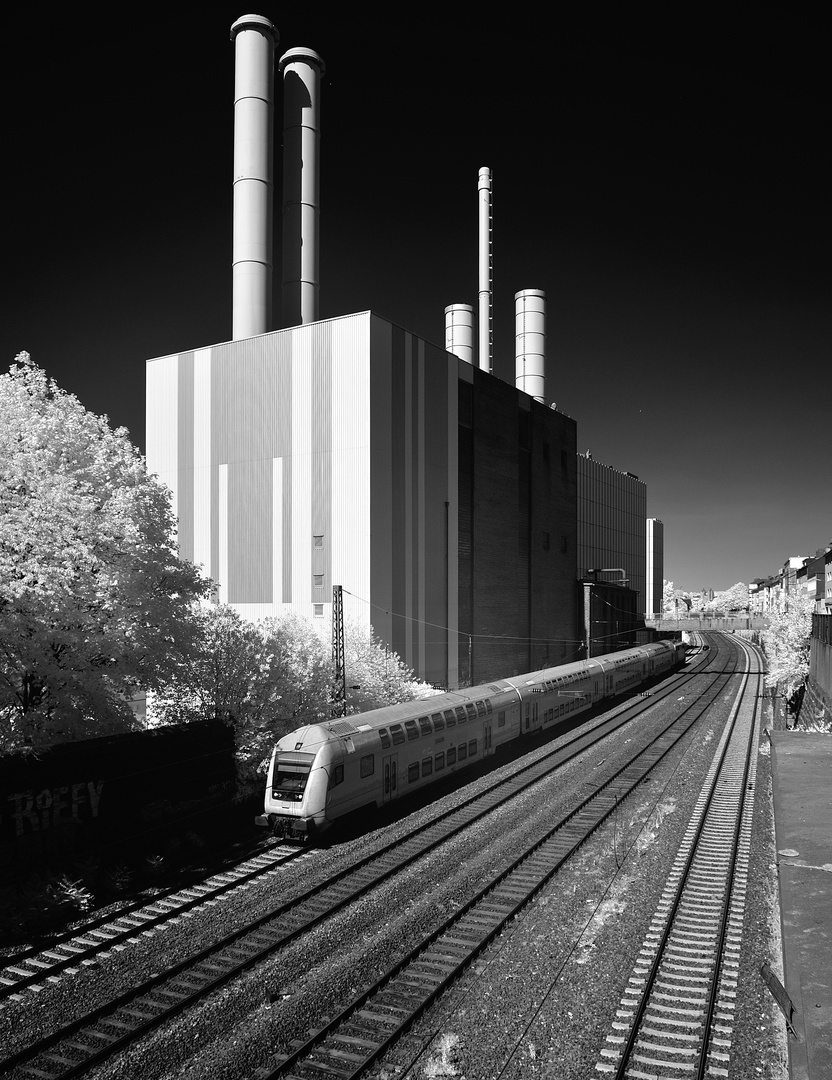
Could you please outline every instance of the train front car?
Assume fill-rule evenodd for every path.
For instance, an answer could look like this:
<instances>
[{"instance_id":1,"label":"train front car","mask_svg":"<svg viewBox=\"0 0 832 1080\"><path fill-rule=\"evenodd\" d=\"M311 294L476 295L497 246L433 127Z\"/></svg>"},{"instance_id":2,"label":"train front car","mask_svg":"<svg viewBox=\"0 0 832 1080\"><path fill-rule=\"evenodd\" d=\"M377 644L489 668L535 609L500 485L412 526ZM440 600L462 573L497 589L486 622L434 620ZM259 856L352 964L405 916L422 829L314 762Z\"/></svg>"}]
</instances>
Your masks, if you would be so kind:
<instances>
[{"instance_id":1,"label":"train front car","mask_svg":"<svg viewBox=\"0 0 832 1080\"><path fill-rule=\"evenodd\" d=\"M269 768L265 797L264 814L255 818L255 824L270 827L275 836L309 838L321 833L327 827L326 812L327 793L338 764L342 757L340 742L327 728L319 725L311 725L299 729L280 739L276 745Z\"/></svg>"}]
</instances>

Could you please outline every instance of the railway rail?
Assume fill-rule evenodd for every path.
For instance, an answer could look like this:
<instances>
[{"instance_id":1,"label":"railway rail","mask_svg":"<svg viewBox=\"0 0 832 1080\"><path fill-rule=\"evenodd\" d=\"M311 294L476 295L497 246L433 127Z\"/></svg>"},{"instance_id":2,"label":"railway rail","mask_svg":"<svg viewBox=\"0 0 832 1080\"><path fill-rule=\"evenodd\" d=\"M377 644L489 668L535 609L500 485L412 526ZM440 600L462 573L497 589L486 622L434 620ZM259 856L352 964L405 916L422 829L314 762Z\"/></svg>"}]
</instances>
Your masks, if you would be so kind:
<instances>
[{"instance_id":1,"label":"railway rail","mask_svg":"<svg viewBox=\"0 0 832 1080\"><path fill-rule=\"evenodd\" d=\"M109 954L111 949L121 949L140 941L142 936L215 900L227 893L271 872L304 853L304 849L285 844L277 844L237 865L183 888L169 890L152 900L129 908L105 919L99 919L50 943L48 949L35 949L5 961L0 971L0 1009L9 999L20 1000L24 991L39 993L47 983L54 983L60 977L77 974L80 969Z\"/></svg>"},{"instance_id":2,"label":"railway rail","mask_svg":"<svg viewBox=\"0 0 832 1080\"><path fill-rule=\"evenodd\" d=\"M727 1078L747 877L756 772L757 710L763 671L757 656L749 647L740 642L751 663L742 692L735 705L660 902L596 1068L599 1075L642 1080L702 1080L706 1075Z\"/></svg>"},{"instance_id":3,"label":"railway rail","mask_svg":"<svg viewBox=\"0 0 832 1080\"><path fill-rule=\"evenodd\" d=\"M566 746L545 755L546 762L524 768L522 779L515 776L494 785L491 790L472 798L445 818L412 831L404 839L386 847L246 927L162 973L117 1000L109 1002L44 1039L0 1062L0 1074L15 1070L15 1075L46 1077L78 1076L119 1048L127 1046L148 1031L340 909L480 817L541 778L568 757L581 752L596 738L627 721L623 718L646 707L641 699L636 705L619 706L590 733L575 738ZM530 874L542 882L538 868L532 863L503 873L514 875L506 887L510 896ZM709 699L720 692L732 672L714 672ZM706 707L701 698L697 707L686 711L686 731ZM662 683L668 694L678 691L681 679L677 676ZM609 795L605 817L623 796L616 788ZM465 925L453 935L465 940L473 935ZM471 917L481 923L488 904ZM540 856L545 864L551 861L551 852ZM581 810L574 811L575 823L581 820ZM679 718L671 725L681 731ZM444 940L442 948L454 943Z\"/></svg>"}]
</instances>

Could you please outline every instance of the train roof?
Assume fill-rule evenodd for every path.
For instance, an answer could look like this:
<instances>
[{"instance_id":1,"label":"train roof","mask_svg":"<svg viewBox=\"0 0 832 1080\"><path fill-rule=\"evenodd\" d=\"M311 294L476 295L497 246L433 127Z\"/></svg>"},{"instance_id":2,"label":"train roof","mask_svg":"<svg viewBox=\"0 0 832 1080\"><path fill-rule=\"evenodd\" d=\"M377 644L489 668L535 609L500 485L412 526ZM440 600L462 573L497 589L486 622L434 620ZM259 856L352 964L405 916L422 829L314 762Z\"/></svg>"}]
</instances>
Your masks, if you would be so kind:
<instances>
[{"instance_id":1,"label":"train roof","mask_svg":"<svg viewBox=\"0 0 832 1080\"><path fill-rule=\"evenodd\" d=\"M316 726L338 737L352 737L410 719L434 713L466 704L491 699L500 694L515 694L525 686L547 681L575 677L604 668L610 664L624 663L636 656L664 650L670 642L663 641L639 646L621 651L493 681L489 683L402 702L366 712L319 722Z\"/></svg>"}]
</instances>

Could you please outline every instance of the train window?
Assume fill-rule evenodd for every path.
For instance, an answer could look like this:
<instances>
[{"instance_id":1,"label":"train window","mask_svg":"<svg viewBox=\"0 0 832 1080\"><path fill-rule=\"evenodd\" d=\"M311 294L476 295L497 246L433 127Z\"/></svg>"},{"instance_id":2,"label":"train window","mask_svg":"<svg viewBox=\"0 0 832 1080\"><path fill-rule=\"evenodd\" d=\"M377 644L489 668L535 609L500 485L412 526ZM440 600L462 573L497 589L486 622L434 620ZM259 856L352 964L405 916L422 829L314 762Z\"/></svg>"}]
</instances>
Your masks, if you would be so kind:
<instances>
[{"instance_id":1,"label":"train window","mask_svg":"<svg viewBox=\"0 0 832 1080\"><path fill-rule=\"evenodd\" d=\"M408 766L408 782L411 783L418 781L420 776L419 763L413 763Z\"/></svg>"},{"instance_id":2,"label":"train window","mask_svg":"<svg viewBox=\"0 0 832 1080\"><path fill-rule=\"evenodd\" d=\"M441 713L435 713L437 714L432 714L431 719L435 731L439 731L444 730L445 725L444 720Z\"/></svg>"},{"instance_id":3,"label":"train window","mask_svg":"<svg viewBox=\"0 0 832 1080\"><path fill-rule=\"evenodd\" d=\"M394 724L390 726L390 731L394 745L398 745L404 743L406 740L405 734L401 724Z\"/></svg>"},{"instance_id":4,"label":"train window","mask_svg":"<svg viewBox=\"0 0 832 1080\"><path fill-rule=\"evenodd\" d=\"M379 729L379 734L381 742L382 748L385 749L389 748L391 744L390 738L387 729L381 728L383 729Z\"/></svg>"},{"instance_id":5,"label":"train window","mask_svg":"<svg viewBox=\"0 0 832 1080\"><path fill-rule=\"evenodd\" d=\"M431 775L433 768L433 761L431 757L427 757L422 760L421 767L422 776L425 777Z\"/></svg>"},{"instance_id":6,"label":"train window","mask_svg":"<svg viewBox=\"0 0 832 1080\"><path fill-rule=\"evenodd\" d=\"M408 740L414 740L419 738L420 733L417 724L415 720L409 720L404 722Z\"/></svg>"},{"instance_id":7,"label":"train window","mask_svg":"<svg viewBox=\"0 0 832 1080\"><path fill-rule=\"evenodd\" d=\"M343 782L344 778L344 766L342 762L332 768L329 774L328 788L331 789Z\"/></svg>"},{"instance_id":8,"label":"train window","mask_svg":"<svg viewBox=\"0 0 832 1080\"><path fill-rule=\"evenodd\" d=\"M455 710L456 719L459 724L466 722L466 711L464 706L458 706Z\"/></svg>"},{"instance_id":9,"label":"train window","mask_svg":"<svg viewBox=\"0 0 832 1080\"><path fill-rule=\"evenodd\" d=\"M475 739L468 742L468 753L472 756L477 754L477 740Z\"/></svg>"},{"instance_id":10,"label":"train window","mask_svg":"<svg viewBox=\"0 0 832 1080\"><path fill-rule=\"evenodd\" d=\"M457 757L457 752L455 748L449 748L446 756L447 764L450 766L456 763Z\"/></svg>"},{"instance_id":11,"label":"train window","mask_svg":"<svg viewBox=\"0 0 832 1080\"><path fill-rule=\"evenodd\" d=\"M498 713L498 728L505 726L506 720L506 715L505 710L500 710Z\"/></svg>"},{"instance_id":12,"label":"train window","mask_svg":"<svg viewBox=\"0 0 832 1080\"><path fill-rule=\"evenodd\" d=\"M465 743L463 743L458 746L457 751L458 760L461 761L467 758L467 747Z\"/></svg>"},{"instance_id":13,"label":"train window","mask_svg":"<svg viewBox=\"0 0 832 1080\"><path fill-rule=\"evenodd\" d=\"M446 722L447 727L452 727L456 725L456 720L454 712L452 709L444 710L444 718Z\"/></svg>"},{"instance_id":14,"label":"train window","mask_svg":"<svg viewBox=\"0 0 832 1080\"><path fill-rule=\"evenodd\" d=\"M493 713L493 708L492 704L490 700L486 700L486 711L489 716Z\"/></svg>"},{"instance_id":15,"label":"train window","mask_svg":"<svg viewBox=\"0 0 832 1080\"><path fill-rule=\"evenodd\" d=\"M421 731L421 735L428 735L432 734L432 730L430 720L426 717L420 717L418 721Z\"/></svg>"},{"instance_id":16,"label":"train window","mask_svg":"<svg viewBox=\"0 0 832 1080\"><path fill-rule=\"evenodd\" d=\"M444 752L440 752L435 755L435 768L437 772L445 768L445 756Z\"/></svg>"},{"instance_id":17,"label":"train window","mask_svg":"<svg viewBox=\"0 0 832 1080\"><path fill-rule=\"evenodd\" d=\"M360 762L360 777L365 778L374 774L374 754L370 754L361 757Z\"/></svg>"},{"instance_id":18,"label":"train window","mask_svg":"<svg viewBox=\"0 0 832 1080\"><path fill-rule=\"evenodd\" d=\"M468 720L476 719L477 715L477 710L475 704L471 703L465 706L466 710Z\"/></svg>"},{"instance_id":19,"label":"train window","mask_svg":"<svg viewBox=\"0 0 832 1080\"><path fill-rule=\"evenodd\" d=\"M486 715L487 712L485 704L483 701L478 701L476 704L476 709L477 715L481 717Z\"/></svg>"}]
</instances>

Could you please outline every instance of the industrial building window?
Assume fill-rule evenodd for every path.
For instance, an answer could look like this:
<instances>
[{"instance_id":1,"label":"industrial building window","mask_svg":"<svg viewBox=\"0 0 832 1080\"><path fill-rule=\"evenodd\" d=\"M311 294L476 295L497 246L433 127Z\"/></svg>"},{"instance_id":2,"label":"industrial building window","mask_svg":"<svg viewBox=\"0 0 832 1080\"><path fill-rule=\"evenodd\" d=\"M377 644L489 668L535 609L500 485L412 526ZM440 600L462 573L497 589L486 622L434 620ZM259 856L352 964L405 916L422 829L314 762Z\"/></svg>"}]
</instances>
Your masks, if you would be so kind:
<instances>
[{"instance_id":1,"label":"industrial building window","mask_svg":"<svg viewBox=\"0 0 832 1080\"><path fill-rule=\"evenodd\" d=\"M322 588L324 585L324 574L313 574L313 583L314 587L318 588Z\"/></svg>"},{"instance_id":2,"label":"industrial building window","mask_svg":"<svg viewBox=\"0 0 832 1080\"><path fill-rule=\"evenodd\" d=\"M323 617L324 613L324 605L321 603L315 603L313 606L313 617Z\"/></svg>"},{"instance_id":3,"label":"industrial building window","mask_svg":"<svg viewBox=\"0 0 832 1080\"><path fill-rule=\"evenodd\" d=\"M361 757L360 762L360 777L363 778L368 777L374 774L374 754L370 754Z\"/></svg>"},{"instance_id":4,"label":"industrial building window","mask_svg":"<svg viewBox=\"0 0 832 1080\"><path fill-rule=\"evenodd\" d=\"M323 548L324 538L322 534L320 535L313 535L313 548Z\"/></svg>"}]
</instances>

